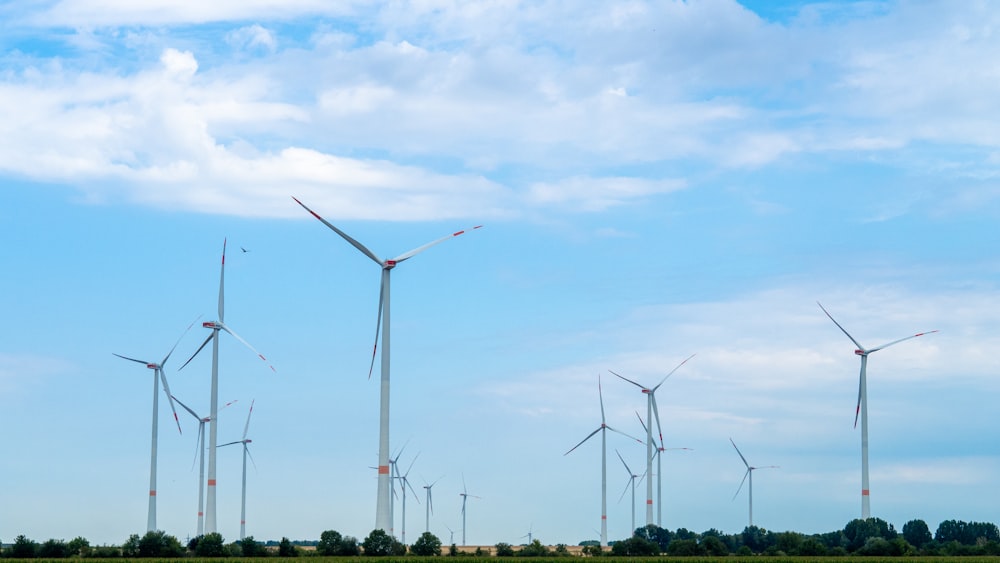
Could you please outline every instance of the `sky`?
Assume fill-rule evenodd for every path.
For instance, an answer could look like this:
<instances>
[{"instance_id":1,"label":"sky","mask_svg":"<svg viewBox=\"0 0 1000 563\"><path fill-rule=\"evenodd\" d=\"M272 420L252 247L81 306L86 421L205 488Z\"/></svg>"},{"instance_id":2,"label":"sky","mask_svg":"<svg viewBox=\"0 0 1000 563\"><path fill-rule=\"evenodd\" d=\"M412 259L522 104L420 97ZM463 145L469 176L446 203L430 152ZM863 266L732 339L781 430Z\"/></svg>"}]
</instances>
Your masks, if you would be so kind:
<instances>
[{"instance_id":1,"label":"sky","mask_svg":"<svg viewBox=\"0 0 1000 563\"><path fill-rule=\"evenodd\" d=\"M380 268L293 202L292 195L386 259L458 230L484 225L400 264L392 273L391 447L418 494L407 501L406 540L411 544L425 527L425 484L434 483L430 531L461 544L461 496L467 489L467 544L524 543L528 532L548 545L597 539L600 522L600 441L564 453L600 425L599 380L609 426L639 436L646 396L608 370L650 386L695 353L656 393L666 447L663 469L662 527L739 532L748 524L746 489L734 498L745 470L730 438L752 464L781 466L754 475L754 524L775 531L828 532L860 516L860 430L854 427L859 361L852 342L824 315L817 301L868 348L922 331L940 330L871 355L868 369L872 514L900 527L910 519L998 522L1000 291L1000 15L989 2L737 2L732 0L409 2L39 0L0 3L0 435L0 540L86 537L93 544L119 544L146 527L153 372L112 354L159 362L181 338L165 369L173 393L198 412L209 411L210 353L177 370L208 334L192 321L215 320L223 242L227 240L226 323L267 357L275 372L231 337L220 345L220 401L238 401L220 414L219 442L239 440L252 400L246 530L257 539L316 539L328 529L363 539L375 526L379 370L369 379ZM196 421L182 412L180 434L160 396L157 527L183 540L197 532ZM628 475L614 451L642 474L645 447L608 434L608 527L611 540L630 535ZM218 525L227 542L239 538L241 453L219 450Z\"/></svg>"}]
</instances>

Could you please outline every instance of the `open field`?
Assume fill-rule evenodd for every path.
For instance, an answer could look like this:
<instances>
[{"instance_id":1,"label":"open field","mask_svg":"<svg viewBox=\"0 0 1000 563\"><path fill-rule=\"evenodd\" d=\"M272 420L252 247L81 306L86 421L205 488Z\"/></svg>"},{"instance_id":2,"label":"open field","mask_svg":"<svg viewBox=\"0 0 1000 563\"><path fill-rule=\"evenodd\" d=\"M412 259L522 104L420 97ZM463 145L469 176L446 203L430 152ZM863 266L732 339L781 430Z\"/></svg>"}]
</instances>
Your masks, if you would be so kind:
<instances>
[{"instance_id":1,"label":"open field","mask_svg":"<svg viewBox=\"0 0 1000 563\"><path fill-rule=\"evenodd\" d=\"M322 560L334 563L453 563L459 561L466 563L513 563L528 560L538 563L558 563L567 561L567 557L543 557L537 558L507 557L501 558L465 555L458 556L422 557L412 555L397 557L325 557L304 555L303 557L287 558L272 557L260 558L150 558L132 559L126 558L84 559L89 562L100 563L190 563L198 561L225 561L229 563L257 563L264 561L275 563L291 563ZM917 560L921 563L1000 563L1000 557L953 557L933 556L904 558L900 557L820 557L804 556L796 557L736 556L714 557L673 557L660 555L648 557L600 557L601 562L612 563L648 563L668 561L676 561L686 563L803 563L815 561L825 563L890 563L905 560ZM65 563L68 559L4 559L10 562L53 563Z\"/></svg>"}]
</instances>

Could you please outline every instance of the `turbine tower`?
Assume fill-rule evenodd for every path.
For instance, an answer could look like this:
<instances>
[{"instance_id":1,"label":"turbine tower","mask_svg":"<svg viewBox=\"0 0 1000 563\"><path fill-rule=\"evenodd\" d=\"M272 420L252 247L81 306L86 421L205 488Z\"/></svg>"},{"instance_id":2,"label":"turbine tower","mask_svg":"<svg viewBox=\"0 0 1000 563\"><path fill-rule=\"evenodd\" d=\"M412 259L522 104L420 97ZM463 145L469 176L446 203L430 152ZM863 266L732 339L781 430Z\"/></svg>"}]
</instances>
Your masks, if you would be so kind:
<instances>
[{"instance_id":1,"label":"turbine tower","mask_svg":"<svg viewBox=\"0 0 1000 563\"><path fill-rule=\"evenodd\" d=\"M651 421L655 418L661 443L663 442L662 433L655 394L659 387L676 371L694 356L694 353L672 369L655 387L649 388L609 370L614 375L640 388L643 394L647 394L647 419ZM652 480L647 478L646 495L646 525L654 525L653 512L653 501ZM652 421L647 430L646 476L652 473L653 446Z\"/></svg>"},{"instance_id":2,"label":"turbine tower","mask_svg":"<svg viewBox=\"0 0 1000 563\"><path fill-rule=\"evenodd\" d=\"M235 441L220 445L219 447L223 447L236 444L242 444L243 448L242 473L241 515L240 532L240 539L242 542L245 538L246 508L246 481L247 459L249 453L248 444L252 442L247 436L250 419L253 410L254 400L251 404L241 440ZM252 456L250 456L252 462Z\"/></svg>"},{"instance_id":3,"label":"turbine tower","mask_svg":"<svg viewBox=\"0 0 1000 563\"><path fill-rule=\"evenodd\" d=\"M149 369L154 369L153 386L153 395L150 472L147 523L147 531L153 531L157 530L156 517L157 465L158 433L158 408L159 386L161 381L169 402L179 433L182 433L177 415L170 392L167 380L163 371L163 367L183 337L195 323L191 323L160 363L150 362L132 358L113 353L117 357L144 365Z\"/></svg>"},{"instance_id":4,"label":"turbine tower","mask_svg":"<svg viewBox=\"0 0 1000 563\"><path fill-rule=\"evenodd\" d=\"M197 420L199 424L197 445L196 450L195 462L199 463L199 492L197 517L197 536L204 536L204 503L205 469L204 455L205 447L205 424L211 420L211 417L202 417L195 412L176 397L172 396L173 400L179 404ZM227 403L218 410L220 411L238 401L234 400Z\"/></svg>"},{"instance_id":5,"label":"turbine tower","mask_svg":"<svg viewBox=\"0 0 1000 563\"><path fill-rule=\"evenodd\" d=\"M382 270L375 340L369 374L370 379L373 368L379 337L382 341L379 440L379 457L376 514L376 528L391 532L392 525L391 502L391 477L389 463L389 397L390 373L390 271L400 263L433 246L462 234L467 231L458 231L402 254L393 259L382 260L366 247L326 220L297 199L293 197L296 202L308 212L377 264ZM476 226L469 230L475 230L482 226Z\"/></svg>"},{"instance_id":6,"label":"turbine tower","mask_svg":"<svg viewBox=\"0 0 1000 563\"><path fill-rule=\"evenodd\" d=\"M862 519L869 519L871 514L870 504L869 468L868 453L869 449L868 434L868 422L866 370L868 355L872 353L904 341L921 336L939 332L935 330L914 334L873 348L867 349L863 346L840 325L818 301L816 302L828 317L856 346L855 354L861 357L861 363L859 381L859 389L854 426L857 427L859 415L861 420L862 448Z\"/></svg>"},{"instance_id":7,"label":"turbine tower","mask_svg":"<svg viewBox=\"0 0 1000 563\"><path fill-rule=\"evenodd\" d=\"M619 499L619 503L626 493L630 488L632 492L631 499L631 523L630 536L633 535L636 529L635 520L635 481L639 476L632 471L621 456L620 452L616 449L616 453L623 464L630 477L626 487Z\"/></svg>"},{"instance_id":8,"label":"turbine tower","mask_svg":"<svg viewBox=\"0 0 1000 563\"><path fill-rule=\"evenodd\" d=\"M224 278L226 243L224 239L220 273L220 280L218 304L218 321L203 322L201 326L212 330L211 334L185 363L178 370L182 369L195 358L210 340L213 346L209 432L209 453L205 533L213 533L217 532L216 499L217 468L216 463L217 440L218 389L219 331L224 331L232 336L252 351L263 361L267 364L267 359L245 340L229 328L224 322ZM273 366L268 364L271 370L275 371Z\"/></svg>"},{"instance_id":9,"label":"turbine tower","mask_svg":"<svg viewBox=\"0 0 1000 563\"><path fill-rule=\"evenodd\" d=\"M749 479L748 495L749 499L749 522L748 526L753 526L752 483L752 472L758 469L775 468L779 468L779 466L751 466L735 444L732 438L729 439L746 467L746 471L739 487L737 491L734 495L733 500L737 497L742 488L743 484Z\"/></svg>"},{"instance_id":10,"label":"turbine tower","mask_svg":"<svg viewBox=\"0 0 1000 563\"><path fill-rule=\"evenodd\" d=\"M606 430L610 430L637 441L641 444L642 441L609 426L606 423L600 375L598 376L599 392L599 397L601 412L601 425L595 430L563 455L567 455L599 432L601 432L602 447L601 466L602 479L601 494L601 522L600 543L601 547L607 547L607 514L606 491L607 485L606 462Z\"/></svg>"}]
</instances>

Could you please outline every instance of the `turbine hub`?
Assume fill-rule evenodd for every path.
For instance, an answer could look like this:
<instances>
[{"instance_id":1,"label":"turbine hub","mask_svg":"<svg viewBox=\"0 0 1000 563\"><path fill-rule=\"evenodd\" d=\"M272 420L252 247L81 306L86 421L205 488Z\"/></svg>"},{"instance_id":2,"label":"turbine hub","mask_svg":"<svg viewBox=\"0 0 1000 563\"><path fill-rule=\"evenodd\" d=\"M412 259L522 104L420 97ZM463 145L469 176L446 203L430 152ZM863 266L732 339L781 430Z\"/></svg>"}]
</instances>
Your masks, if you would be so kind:
<instances>
[{"instance_id":1,"label":"turbine hub","mask_svg":"<svg viewBox=\"0 0 1000 563\"><path fill-rule=\"evenodd\" d=\"M393 260L386 260L383 269L388 270L389 270L395 267L397 263L397 261Z\"/></svg>"}]
</instances>

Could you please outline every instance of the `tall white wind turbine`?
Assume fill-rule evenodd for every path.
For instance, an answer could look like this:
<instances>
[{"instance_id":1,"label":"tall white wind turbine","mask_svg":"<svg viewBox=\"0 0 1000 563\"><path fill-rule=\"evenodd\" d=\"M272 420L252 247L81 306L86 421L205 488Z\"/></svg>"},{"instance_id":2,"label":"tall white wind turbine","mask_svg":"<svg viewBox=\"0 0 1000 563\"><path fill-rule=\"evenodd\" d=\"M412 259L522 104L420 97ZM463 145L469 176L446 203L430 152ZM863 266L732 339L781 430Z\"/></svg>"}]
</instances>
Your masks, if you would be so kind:
<instances>
[{"instance_id":1,"label":"tall white wind turbine","mask_svg":"<svg viewBox=\"0 0 1000 563\"><path fill-rule=\"evenodd\" d=\"M182 433L175 407L174 407L167 380L163 371L164 366L184 335L191 329L191 323L160 363L139 360L113 353L117 357L144 365L149 369L154 369L153 388L153 395L150 472L147 523L147 531L153 531L157 529L156 518L157 473L158 427L158 408L159 386L161 382L168 399L179 433Z\"/></svg>"},{"instance_id":2,"label":"tall white wind turbine","mask_svg":"<svg viewBox=\"0 0 1000 563\"><path fill-rule=\"evenodd\" d=\"M630 477L626 487L619 499L619 503L626 493L631 488L631 523L630 536L636 531L635 518L635 481L640 476L633 472L621 456L620 452L616 449L616 453L623 464Z\"/></svg>"},{"instance_id":3,"label":"tall white wind turbine","mask_svg":"<svg viewBox=\"0 0 1000 563\"><path fill-rule=\"evenodd\" d=\"M654 387L649 388L609 370L614 375L640 388L643 394L647 394L647 419L651 421L655 418L661 443L663 442L662 433L655 394L659 387L675 372L696 354L692 354L673 369ZM652 480L647 478L646 495L646 525L654 525L653 510L653 499ZM652 422L650 422L647 433L646 475L650 475L652 471L653 449Z\"/></svg>"},{"instance_id":4,"label":"tall white wind turbine","mask_svg":"<svg viewBox=\"0 0 1000 563\"><path fill-rule=\"evenodd\" d=\"M205 512L205 533L213 533L217 532L216 497L217 471L216 459L218 420L218 399L219 335L220 331L224 331L232 336L253 352L263 361L267 364L267 359L245 340L228 327L224 322L224 281L226 246L226 240L224 240L220 273L220 280L218 304L218 321L203 322L201 326L213 330L209 336L179 370L183 368L194 359L211 340L213 346L209 432L209 456L207 486L207 498ZM275 371L274 367L268 364L269 369Z\"/></svg>"},{"instance_id":5,"label":"tall white wind turbine","mask_svg":"<svg viewBox=\"0 0 1000 563\"><path fill-rule=\"evenodd\" d=\"M462 498L462 507L461 511L462 517L462 545L466 546L466 506L467 500L469 497L479 499L482 497L468 494L463 475L463 492L459 494Z\"/></svg>"},{"instance_id":6,"label":"tall white wind turbine","mask_svg":"<svg viewBox=\"0 0 1000 563\"><path fill-rule=\"evenodd\" d=\"M733 498L735 500L741 490L744 483L749 479L748 495L749 501L749 522L748 526L753 526L753 506L752 502L753 498L752 493L752 475L754 470L770 468L779 468L779 466L751 466L735 444L732 438L729 439L746 467L746 471L739 487Z\"/></svg>"},{"instance_id":7,"label":"tall white wind turbine","mask_svg":"<svg viewBox=\"0 0 1000 563\"><path fill-rule=\"evenodd\" d=\"M242 444L243 448L242 473L241 515L240 530L240 541L244 540L245 536L246 512L246 481L247 459L249 453L248 444L252 442L247 436L250 419L255 401L252 401L248 414L241 440L231 442L219 445L221 447L238 444Z\"/></svg>"},{"instance_id":8,"label":"tall white wind turbine","mask_svg":"<svg viewBox=\"0 0 1000 563\"><path fill-rule=\"evenodd\" d=\"M915 334L872 348L867 349L863 346L840 325L818 301L816 302L828 317L856 346L855 354L861 357L858 398L854 425L857 427L859 415L861 420L862 448L862 519L869 519L871 514L870 507L869 464L868 418L866 372L868 355L875 352L901 342L921 336L938 332L934 330Z\"/></svg>"},{"instance_id":9,"label":"tall white wind turbine","mask_svg":"<svg viewBox=\"0 0 1000 563\"><path fill-rule=\"evenodd\" d=\"M173 400L179 404L197 420L199 424L195 463L199 463L199 491L197 517L197 536L204 536L204 498L205 476L205 462L204 458L205 446L205 424L211 420L211 417L202 417L195 412L176 397L172 396ZM238 401L234 400L227 403L219 409L219 412Z\"/></svg>"},{"instance_id":10,"label":"tall white wind turbine","mask_svg":"<svg viewBox=\"0 0 1000 563\"><path fill-rule=\"evenodd\" d=\"M607 499L606 494L607 490L606 446L606 431L610 430L641 443L642 441L627 434L611 427L606 424L605 411L603 403L603 396L600 376L598 376L600 409L601 409L601 425L572 448L563 455L566 456L599 432L601 432L602 447L601 466L602 481L601 492L601 522L600 543L601 547L607 547Z\"/></svg>"},{"instance_id":11,"label":"tall white wind turbine","mask_svg":"<svg viewBox=\"0 0 1000 563\"><path fill-rule=\"evenodd\" d=\"M392 478L389 465L389 408L390 364L390 271L400 263L440 243L465 233L466 231L458 231L402 254L393 259L383 260L362 244L323 218L300 201L293 197L296 202L308 212L377 264L382 270L375 340L369 374L369 379L373 370L374 362L380 335L382 341L379 440L379 457L376 514L376 528L391 532L392 525L391 498ZM480 225L468 230L479 229Z\"/></svg>"},{"instance_id":12,"label":"tall white wind turbine","mask_svg":"<svg viewBox=\"0 0 1000 563\"><path fill-rule=\"evenodd\" d=\"M665 448L663 443L654 443L654 455L657 461L657 469L656 473L657 481L657 526L663 528L662 519L662 459L664 451L689 451L692 449L687 447L669 448ZM636 414L642 426L643 430L648 433L648 429L644 421L636 410Z\"/></svg>"}]
</instances>

